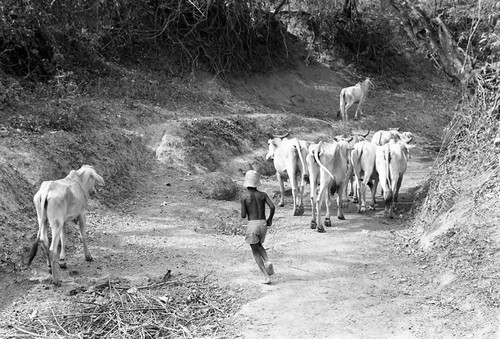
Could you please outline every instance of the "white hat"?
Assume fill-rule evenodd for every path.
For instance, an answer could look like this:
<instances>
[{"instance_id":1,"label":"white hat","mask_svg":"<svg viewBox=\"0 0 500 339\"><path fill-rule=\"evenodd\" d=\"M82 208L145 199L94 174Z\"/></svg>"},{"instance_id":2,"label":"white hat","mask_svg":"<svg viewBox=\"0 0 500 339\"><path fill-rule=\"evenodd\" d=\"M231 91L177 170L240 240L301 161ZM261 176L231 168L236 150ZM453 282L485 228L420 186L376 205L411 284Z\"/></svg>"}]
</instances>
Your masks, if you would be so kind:
<instances>
[{"instance_id":1,"label":"white hat","mask_svg":"<svg viewBox=\"0 0 500 339\"><path fill-rule=\"evenodd\" d=\"M247 187L258 187L260 184L260 177L259 173L254 170L250 170L246 172L245 177L244 186Z\"/></svg>"}]
</instances>

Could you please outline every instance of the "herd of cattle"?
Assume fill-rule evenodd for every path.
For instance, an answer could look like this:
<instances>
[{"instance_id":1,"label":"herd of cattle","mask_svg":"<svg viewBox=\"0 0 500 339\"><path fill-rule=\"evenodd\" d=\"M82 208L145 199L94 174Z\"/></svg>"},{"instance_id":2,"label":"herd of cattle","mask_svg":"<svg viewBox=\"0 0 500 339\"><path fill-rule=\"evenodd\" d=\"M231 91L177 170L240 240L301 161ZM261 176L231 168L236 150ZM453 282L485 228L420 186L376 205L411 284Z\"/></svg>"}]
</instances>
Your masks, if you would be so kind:
<instances>
[{"instance_id":1,"label":"herd of cattle","mask_svg":"<svg viewBox=\"0 0 500 339\"><path fill-rule=\"evenodd\" d=\"M317 228L318 232L325 232L321 222L321 205L326 202L325 226L331 226L330 217L330 194L337 192L338 218L345 219L342 210L343 194L347 199L347 190L348 182L355 178L356 193L359 198L358 212L364 212L366 208L365 195L366 187L370 184L374 206L377 186L380 181L386 205L386 210L391 218L403 176L406 170L412 136L409 132L402 133L397 130L377 131L369 142L365 139L369 134L356 134L350 137L337 137L331 142L321 142L313 144L294 138L288 139L286 135L269 139L269 151L265 159L274 159L274 164L281 191L280 207L284 205L284 178L290 179L294 204L293 209L294 216L304 214L303 198L306 181L310 180L312 215L311 228ZM65 223L74 220L78 220L86 260L91 261L92 257L88 249L86 233L86 211L89 194L95 191L95 184L104 185L104 180L91 166L85 165L76 171L72 170L65 178L54 181L44 181L34 199L38 222L38 233L30 254L28 265L32 262L41 244L47 256L47 263L52 275L52 281L57 286L61 284L58 267L66 268L65 252L66 236ZM340 97L340 108L339 113L346 121L348 108L358 102L355 119L361 114L361 108L372 80L368 79L353 86L341 90ZM52 240L49 248L48 225L51 229ZM61 245L60 256L58 252L59 241Z\"/></svg>"},{"instance_id":2,"label":"herd of cattle","mask_svg":"<svg viewBox=\"0 0 500 339\"><path fill-rule=\"evenodd\" d=\"M337 192L338 219L345 219L342 210L343 198L347 199L347 192L349 181L355 198L358 202L357 212L361 213L366 210L366 203L365 194L367 186L371 188L372 202L370 208L374 209L377 186L380 182L385 202L385 212L393 219L394 204L398 199L398 194L407 165L410 149L415 146L410 144L413 135L409 132L401 132L396 129L377 131L370 141L366 140L369 132L337 137L331 142L321 142L312 144L306 141L295 138L287 138L289 134L268 139L269 149L265 159L273 161L281 191L280 206L284 206L284 180L289 178L292 191L293 207L293 216L304 214L303 199L306 183L310 184L310 197L312 209L311 228L321 232L325 232L321 220L321 206L326 203L325 226L331 226L330 215L330 196Z\"/></svg>"}]
</instances>

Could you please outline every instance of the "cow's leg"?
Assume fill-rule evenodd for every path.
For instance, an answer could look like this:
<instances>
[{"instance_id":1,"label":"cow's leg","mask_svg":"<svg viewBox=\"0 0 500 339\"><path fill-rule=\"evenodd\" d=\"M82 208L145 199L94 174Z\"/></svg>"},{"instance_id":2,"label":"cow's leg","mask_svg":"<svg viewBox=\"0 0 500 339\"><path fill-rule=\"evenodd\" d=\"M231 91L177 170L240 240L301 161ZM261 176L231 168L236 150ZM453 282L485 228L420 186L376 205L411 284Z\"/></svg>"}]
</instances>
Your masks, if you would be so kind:
<instances>
[{"instance_id":1,"label":"cow's leg","mask_svg":"<svg viewBox=\"0 0 500 339\"><path fill-rule=\"evenodd\" d=\"M285 206L284 205L284 192L285 190L284 185L284 181L281 175L277 172L276 175L280 188L280 195L281 193L279 205L281 207Z\"/></svg>"},{"instance_id":2,"label":"cow's leg","mask_svg":"<svg viewBox=\"0 0 500 339\"><path fill-rule=\"evenodd\" d=\"M357 107L355 114L354 120L358 120L358 117L361 117L362 113L362 105L364 101L362 97L362 100L361 98L358 104Z\"/></svg>"},{"instance_id":3,"label":"cow's leg","mask_svg":"<svg viewBox=\"0 0 500 339\"><path fill-rule=\"evenodd\" d=\"M357 180L353 175L350 179L351 191L350 195L351 194L353 198L353 203L358 203L359 199L359 184Z\"/></svg>"},{"instance_id":4,"label":"cow's leg","mask_svg":"<svg viewBox=\"0 0 500 339\"><path fill-rule=\"evenodd\" d=\"M49 250L50 255L50 259L52 271L52 280L54 285L59 286L61 285L57 263L58 254L57 249L59 243L62 230L64 226L64 222L60 220L56 219L51 226L52 240Z\"/></svg>"},{"instance_id":5,"label":"cow's leg","mask_svg":"<svg viewBox=\"0 0 500 339\"><path fill-rule=\"evenodd\" d=\"M345 183L347 182L343 182L337 190L337 201L338 209L337 216L339 220L345 220L345 217L342 210L343 194L343 185L347 184Z\"/></svg>"},{"instance_id":6,"label":"cow's leg","mask_svg":"<svg viewBox=\"0 0 500 339\"><path fill-rule=\"evenodd\" d=\"M299 204L298 215L303 215L304 213L304 205L303 201L305 189L305 184L304 180L301 184L301 186L299 189Z\"/></svg>"},{"instance_id":7,"label":"cow's leg","mask_svg":"<svg viewBox=\"0 0 500 339\"><path fill-rule=\"evenodd\" d=\"M66 259L66 255L65 250L67 237L66 232L66 224L63 224L63 226L61 230L61 236L60 241L61 247L60 245L59 263L59 267L65 269L67 268Z\"/></svg>"},{"instance_id":8,"label":"cow's leg","mask_svg":"<svg viewBox=\"0 0 500 339\"><path fill-rule=\"evenodd\" d=\"M321 222L321 213L322 203L326 198L324 193L329 194L325 191L327 190L327 185L321 184L320 187L316 202L317 212L317 231L321 233L322 233L326 232Z\"/></svg>"},{"instance_id":9,"label":"cow's leg","mask_svg":"<svg viewBox=\"0 0 500 339\"><path fill-rule=\"evenodd\" d=\"M298 189L295 184L294 186L292 183L292 192L293 210L293 216L298 216L298 198L299 194Z\"/></svg>"},{"instance_id":10,"label":"cow's leg","mask_svg":"<svg viewBox=\"0 0 500 339\"><path fill-rule=\"evenodd\" d=\"M365 182L358 179L357 181L358 189L358 193L359 197L358 202L358 208L357 212L360 213L364 213L366 210L366 199L365 201L366 186Z\"/></svg>"},{"instance_id":11,"label":"cow's leg","mask_svg":"<svg viewBox=\"0 0 500 339\"><path fill-rule=\"evenodd\" d=\"M348 109L353 105L353 101L352 103L349 99L349 101L347 101L345 107L343 117L344 121L347 121L348 119Z\"/></svg>"},{"instance_id":12,"label":"cow's leg","mask_svg":"<svg viewBox=\"0 0 500 339\"><path fill-rule=\"evenodd\" d=\"M45 254L47 258L47 266L50 274L51 272L51 261L49 245L48 236L48 222L46 221L41 221L40 235L40 239L39 242L42 246Z\"/></svg>"},{"instance_id":13,"label":"cow's leg","mask_svg":"<svg viewBox=\"0 0 500 339\"><path fill-rule=\"evenodd\" d=\"M399 179L397 181L396 187L394 193L394 201L397 202L398 202L399 189L400 189L402 182L403 179L403 175L400 175Z\"/></svg>"},{"instance_id":14,"label":"cow's leg","mask_svg":"<svg viewBox=\"0 0 500 339\"><path fill-rule=\"evenodd\" d=\"M330 194L329 189L324 193L326 194L325 199L326 210L325 215L324 224L326 227L330 227L332 226L331 219L331 210L330 212L331 204L331 198Z\"/></svg>"},{"instance_id":15,"label":"cow's leg","mask_svg":"<svg viewBox=\"0 0 500 339\"><path fill-rule=\"evenodd\" d=\"M312 228L310 229L316 229L317 225L316 220L316 194L317 196L316 191L317 188L315 183L311 183L311 191L310 195L311 209L311 214L312 214L310 227Z\"/></svg>"},{"instance_id":16,"label":"cow's leg","mask_svg":"<svg viewBox=\"0 0 500 339\"><path fill-rule=\"evenodd\" d=\"M375 209L376 201L376 191L378 183L378 180L373 180L369 182L368 185L370 189L371 197L371 204L369 208L370 209Z\"/></svg>"},{"instance_id":17,"label":"cow's leg","mask_svg":"<svg viewBox=\"0 0 500 339\"><path fill-rule=\"evenodd\" d=\"M78 217L80 232L86 261L92 261L93 259L90 253L87 245L86 224L86 217L84 214L80 214Z\"/></svg>"},{"instance_id":18,"label":"cow's leg","mask_svg":"<svg viewBox=\"0 0 500 339\"><path fill-rule=\"evenodd\" d=\"M391 200L390 198L389 207L389 218L394 218L394 198L393 196Z\"/></svg>"}]
</instances>

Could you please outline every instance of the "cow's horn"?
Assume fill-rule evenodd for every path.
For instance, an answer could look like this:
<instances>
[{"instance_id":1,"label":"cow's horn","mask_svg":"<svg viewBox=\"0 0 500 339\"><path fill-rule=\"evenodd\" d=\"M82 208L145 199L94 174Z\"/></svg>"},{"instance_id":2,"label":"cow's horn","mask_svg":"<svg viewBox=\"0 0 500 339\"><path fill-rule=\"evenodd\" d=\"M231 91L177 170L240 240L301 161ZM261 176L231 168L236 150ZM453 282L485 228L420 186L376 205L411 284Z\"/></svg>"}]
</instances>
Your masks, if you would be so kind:
<instances>
[{"instance_id":1,"label":"cow's horn","mask_svg":"<svg viewBox=\"0 0 500 339\"><path fill-rule=\"evenodd\" d=\"M275 138L279 138L282 139L286 137L291 133L289 132L287 132L283 135L279 136L275 136Z\"/></svg>"}]
</instances>

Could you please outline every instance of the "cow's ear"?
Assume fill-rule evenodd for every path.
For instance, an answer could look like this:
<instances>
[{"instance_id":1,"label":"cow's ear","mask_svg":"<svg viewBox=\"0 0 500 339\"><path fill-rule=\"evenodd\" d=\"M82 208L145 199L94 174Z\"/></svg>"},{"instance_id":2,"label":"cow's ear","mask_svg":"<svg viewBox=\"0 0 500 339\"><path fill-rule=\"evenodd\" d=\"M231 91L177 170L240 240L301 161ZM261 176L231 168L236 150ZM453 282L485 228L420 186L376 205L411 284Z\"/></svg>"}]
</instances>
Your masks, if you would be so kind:
<instances>
[{"instance_id":1,"label":"cow's ear","mask_svg":"<svg viewBox=\"0 0 500 339\"><path fill-rule=\"evenodd\" d=\"M98 185L103 186L105 185L104 180L99 174L95 173L94 172L93 176L95 179Z\"/></svg>"}]
</instances>

